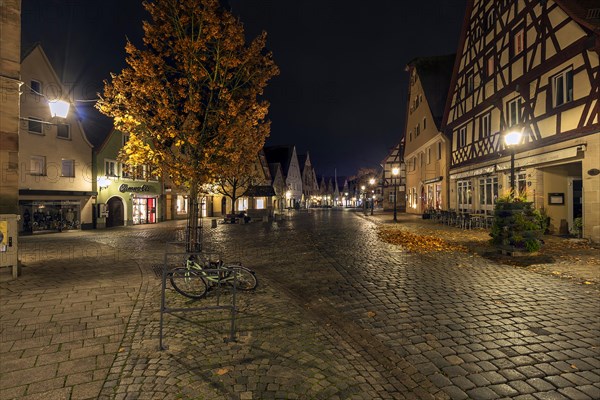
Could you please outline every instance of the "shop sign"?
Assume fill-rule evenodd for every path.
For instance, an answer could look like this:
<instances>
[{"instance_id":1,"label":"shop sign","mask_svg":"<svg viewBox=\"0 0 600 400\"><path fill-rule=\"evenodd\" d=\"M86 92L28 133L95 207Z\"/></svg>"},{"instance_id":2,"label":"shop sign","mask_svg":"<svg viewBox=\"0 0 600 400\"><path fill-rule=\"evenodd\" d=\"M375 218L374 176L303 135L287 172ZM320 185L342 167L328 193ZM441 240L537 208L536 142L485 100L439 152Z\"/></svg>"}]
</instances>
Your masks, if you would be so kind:
<instances>
[{"instance_id":1,"label":"shop sign","mask_svg":"<svg viewBox=\"0 0 600 400\"><path fill-rule=\"evenodd\" d=\"M121 184L119 187L119 191L122 193L128 192L137 193L150 192L151 190L151 186L147 185L135 186L130 186L126 184Z\"/></svg>"},{"instance_id":2,"label":"shop sign","mask_svg":"<svg viewBox=\"0 0 600 400\"><path fill-rule=\"evenodd\" d=\"M441 176L437 177L425 180L423 183L424 184L428 184L438 182L443 180L443 178L444 177Z\"/></svg>"}]
</instances>

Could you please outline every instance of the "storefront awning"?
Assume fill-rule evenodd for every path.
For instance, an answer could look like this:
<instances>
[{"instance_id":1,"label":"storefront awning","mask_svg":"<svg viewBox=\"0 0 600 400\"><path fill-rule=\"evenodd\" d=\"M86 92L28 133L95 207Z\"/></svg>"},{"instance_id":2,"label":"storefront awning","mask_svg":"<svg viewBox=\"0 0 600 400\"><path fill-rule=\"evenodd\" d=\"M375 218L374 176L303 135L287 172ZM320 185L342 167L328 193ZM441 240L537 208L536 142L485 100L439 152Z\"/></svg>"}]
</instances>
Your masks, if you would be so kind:
<instances>
[{"instance_id":1,"label":"storefront awning","mask_svg":"<svg viewBox=\"0 0 600 400\"><path fill-rule=\"evenodd\" d=\"M26 195L47 196L85 196L87 197L92 196L96 196L98 193L94 191L75 191L53 190L42 190L24 189L20 189L18 194L22 196Z\"/></svg>"}]
</instances>

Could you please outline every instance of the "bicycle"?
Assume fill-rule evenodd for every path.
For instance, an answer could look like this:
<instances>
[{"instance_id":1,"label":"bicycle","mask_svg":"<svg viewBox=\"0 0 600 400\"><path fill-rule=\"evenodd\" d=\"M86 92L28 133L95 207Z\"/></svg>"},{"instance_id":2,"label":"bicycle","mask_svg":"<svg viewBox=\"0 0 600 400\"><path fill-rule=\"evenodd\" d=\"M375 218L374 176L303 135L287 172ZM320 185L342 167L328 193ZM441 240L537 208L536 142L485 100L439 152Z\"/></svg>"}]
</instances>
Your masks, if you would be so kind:
<instances>
[{"instance_id":1,"label":"bicycle","mask_svg":"<svg viewBox=\"0 0 600 400\"><path fill-rule=\"evenodd\" d=\"M170 272L169 277L171 284L176 291L185 296L194 299L199 299L205 297L207 293L212 287L224 284L233 286L235 280L235 287L240 290L247 291L254 290L258 285L258 281L256 277L255 272L248 268L240 265L224 265L223 261L206 261L198 263L194 256L190 256L186 261L185 267L176 268Z\"/></svg>"}]
</instances>

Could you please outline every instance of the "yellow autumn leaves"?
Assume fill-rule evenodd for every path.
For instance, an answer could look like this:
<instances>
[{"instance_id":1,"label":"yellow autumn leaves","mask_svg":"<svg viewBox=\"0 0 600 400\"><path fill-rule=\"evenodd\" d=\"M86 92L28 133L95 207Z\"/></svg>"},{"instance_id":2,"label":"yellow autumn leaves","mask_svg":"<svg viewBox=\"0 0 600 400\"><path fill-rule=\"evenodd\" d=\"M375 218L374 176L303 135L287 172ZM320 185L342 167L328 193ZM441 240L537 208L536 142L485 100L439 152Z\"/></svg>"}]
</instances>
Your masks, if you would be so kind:
<instances>
[{"instance_id":1,"label":"yellow autumn leaves","mask_svg":"<svg viewBox=\"0 0 600 400\"><path fill-rule=\"evenodd\" d=\"M460 252L466 252L468 251L466 247L449 243L439 237L428 235L415 234L402 229L383 226L380 226L377 231L378 237L382 240L388 243L401 246L412 252L419 253L440 252L444 251L449 252L459 251Z\"/></svg>"}]
</instances>

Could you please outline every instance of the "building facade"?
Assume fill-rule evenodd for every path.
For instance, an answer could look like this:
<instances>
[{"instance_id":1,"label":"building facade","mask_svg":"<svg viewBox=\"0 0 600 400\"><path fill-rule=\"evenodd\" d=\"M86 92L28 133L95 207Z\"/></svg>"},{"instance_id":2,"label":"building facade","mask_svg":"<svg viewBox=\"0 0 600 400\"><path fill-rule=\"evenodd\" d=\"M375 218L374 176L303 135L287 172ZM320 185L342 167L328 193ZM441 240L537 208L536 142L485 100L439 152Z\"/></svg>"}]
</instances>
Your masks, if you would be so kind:
<instances>
[{"instance_id":1,"label":"building facade","mask_svg":"<svg viewBox=\"0 0 600 400\"><path fill-rule=\"evenodd\" d=\"M18 278L18 250L17 219L19 212L18 198L19 182L19 162L18 158L19 144L20 88L22 83L20 78L21 60L21 0L0 1L0 31L2 35L0 57L0 82L2 93L0 97L0 231L0 267L11 267L12 278Z\"/></svg>"},{"instance_id":2,"label":"building facade","mask_svg":"<svg viewBox=\"0 0 600 400\"><path fill-rule=\"evenodd\" d=\"M19 204L21 219L19 229L20 233L56 232L75 229L91 229L93 225L93 186L92 147L72 107L67 117L63 119L51 116L47 101L57 99L67 100L69 94L60 81L40 45L37 45L24 56L21 66L21 74L24 86L21 97L21 115L19 141L20 146L19 157Z\"/></svg>"},{"instance_id":3,"label":"building facade","mask_svg":"<svg viewBox=\"0 0 600 400\"><path fill-rule=\"evenodd\" d=\"M130 225L151 224L165 220L163 188L161 181L151 168L145 165L135 167L127 166L117 160L119 152L128 139L128 135L113 129L95 154L95 166L98 195L96 201L96 227L100 228Z\"/></svg>"},{"instance_id":4,"label":"building facade","mask_svg":"<svg viewBox=\"0 0 600 400\"><path fill-rule=\"evenodd\" d=\"M600 18L589 10L591 2L554 0L536 2L524 1L495 1L469 0L445 113L445 131L452 141L450 172L450 207L460 210L490 212L497 197L509 192L511 171L515 172L515 191L534 203L536 208L545 210L550 218L550 230L556 233L568 233L577 218L582 218L584 237L600 242L600 121L599 88ZM510 149L503 141L506 134L513 131L523 134L519 143ZM509 159L514 150L514 170Z\"/></svg>"},{"instance_id":5,"label":"building facade","mask_svg":"<svg viewBox=\"0 0 600 400\"><path fill-rule=\"evenodd\" d=\"M279 163L281 166L286 186L285 199L285 208L295 208L300 207L302 196L302 175L295 145L284 145L282 146L271 146L264 149L268 163Z\"/></svg>"},{"instance_id":6,"label":"building facade","mask_svg":"<svg viewBox=\"0 0 600 400\"><path fill-rule=\"evenodd\" d=\"M409 77L404 156L406 167L406 213L421 214L431 209L448 209L448 165L449 143L446 136L441 132L441 126L450 80L455 59L454 55L445 56L417 58L410 62L406 67Z\"/></svg>"},{"instance_id":7,"label":"building facade","mask_svg":"<svg viewBox=\"0 0 600 400\"><path fill-rule=\"evenodd\" d=\"M383 210L387 211L396 209L397 211L406 212L407 197L406 190L406 167L403 159L404 147L404 138L397 145L392 148L382 162L381 189L382 197L381 201ZM395 176L393 173L397 167L399 173Z\"/></svg>"}]
</instances>

